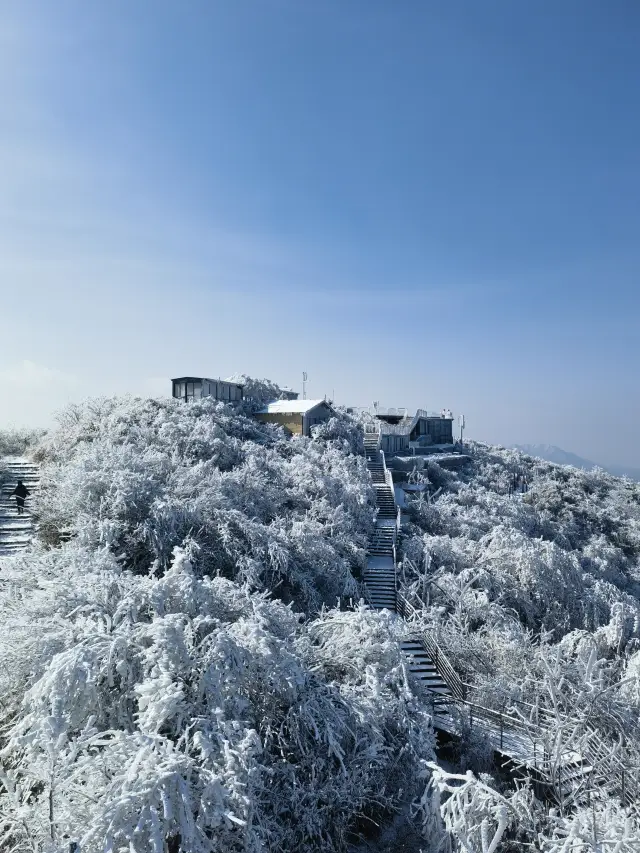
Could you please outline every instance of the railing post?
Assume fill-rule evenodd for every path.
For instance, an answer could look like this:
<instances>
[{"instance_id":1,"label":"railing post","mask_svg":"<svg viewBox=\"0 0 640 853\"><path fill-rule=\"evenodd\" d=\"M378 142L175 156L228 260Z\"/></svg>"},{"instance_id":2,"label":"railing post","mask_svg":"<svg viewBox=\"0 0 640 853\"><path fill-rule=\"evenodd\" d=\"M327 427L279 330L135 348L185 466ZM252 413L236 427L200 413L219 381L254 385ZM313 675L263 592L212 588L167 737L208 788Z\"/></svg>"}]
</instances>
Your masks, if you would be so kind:
<instances>
[{"instance_id":1,"label":"railing post","mask_svg":"<svg viewBox=\"0 0 640 853\"><path fill-rule=\"evenodd\" d=\"M470 723L470 730L472 729L473 725L473 707L470 703L469 707Z\"/></svg>"},{"instance_id":2,"label":"railing post","mask_svg":"<svg viewBox=\"0 0 640 853\"><path fill-rule=\"evenodd\" d=\"M557 784L558 792L560 798L560 802L561 814L565 813L564 812L564 793L562 789L562 765L560 762L558 765L558 780Z\"/></svg>"},{"instance_id":3,"label":"railing post","mask_svg":"<svg viewBox=\"0 0 640 853\"><path fill-rule=\"evenodd\" d=\"M502 751L503 745L503 716L501 712L500 714L500 748Z\"/></svg>"},{"instance_id":4,"label":"railing post","mask_svg":"<svg viewBox=\"0 0 640 853\"><path fill-rule=\"evenodd\" d=\"M625 797L625 771L622 767L621 776L622 794L621 798L624 805Z\"/></svg>"}]
</instances>

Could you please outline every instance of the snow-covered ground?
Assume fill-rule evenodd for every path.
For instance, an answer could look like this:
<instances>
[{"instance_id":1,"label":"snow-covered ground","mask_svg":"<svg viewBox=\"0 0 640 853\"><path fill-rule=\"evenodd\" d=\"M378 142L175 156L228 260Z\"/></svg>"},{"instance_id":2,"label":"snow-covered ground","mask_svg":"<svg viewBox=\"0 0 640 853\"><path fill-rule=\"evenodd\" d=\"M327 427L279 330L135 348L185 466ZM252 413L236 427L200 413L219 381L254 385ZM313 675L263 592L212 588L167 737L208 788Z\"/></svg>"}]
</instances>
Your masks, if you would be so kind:
<instances>
[{"instance_id":1,"label":"snow-covered ground","mask_svg":"<svg viewBox=\"0 0 640 853\"><path fill-rule=\"evenodd\" d=\"M517 842L543 853L638 851L638 822L609 789L595 786L552 811L529 786L516 789L492 762L497 729L451 721L459 737L447 768L436 765L431 707L408 678L399 642L404 629L395 615L359 606L345 613L333 604L358 597L375 502L358 428L346 415L317 429L314 439L287 439L281 429L252 421L250 410L205 400L196 402L126 400L96 401L70 409L34 451L42 476L34 547L25 528L19 532L20 553L0 558L0 724L0 850L67 852L72 841L85 853L180 850L188 853L346 850L360 832L375 844L376 827L393 828L394 837L423 835L425 852L447 843L460 850L507 852ZM524 720L545 713L546 755L574 765L594 732L609 754L596 756L601 779L610 758L631 773L639 752L640 684L640 487L599 472L581 472L530 460L515 452L470 444L468 462L454 473L429 460L420 477L425 488L405 498L401 584L419 612L420 626L435 634L463 679L474 684L475 700L493 709L519 709ZM515 473L528 490L512 493ZM393 849L383 832L380 849Z\"/></svg>"}]
</instances>

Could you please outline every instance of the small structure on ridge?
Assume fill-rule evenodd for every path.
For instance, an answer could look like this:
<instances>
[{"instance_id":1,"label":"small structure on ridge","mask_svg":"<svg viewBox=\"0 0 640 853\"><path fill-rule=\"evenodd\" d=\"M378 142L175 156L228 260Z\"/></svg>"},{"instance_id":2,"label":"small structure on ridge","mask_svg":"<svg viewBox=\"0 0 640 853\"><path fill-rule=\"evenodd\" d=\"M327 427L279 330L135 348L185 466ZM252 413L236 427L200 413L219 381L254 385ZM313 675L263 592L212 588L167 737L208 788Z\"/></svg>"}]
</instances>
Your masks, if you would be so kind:
<instances>
[{"instance_id":1,"label":"small structure on ridge","mask_svg":"<svg viewBox=\"0 0 640 853\"><path fill-rule=\"evenodd\" d=\"M243 384L218 379L214 379L199 377L179 377L172 380L172 396L187 402L205 397L212 397L217 400L228 402L237 402L243 400Z\"/></svg>"},{"instance_id":2,"label":"small structure on ridge","mask_svg":"<svg viewBox=\"0 0 640 853\"><path fill-rule=\"evenodd\" d=\"M293 434L309 436L311 427L327 420L335 414L334 410L326 400L291 399L293 400L280 400L269 402L255 414L256 419L264 423L274 423L282 426Z\"/></svg>"}]
</instances>

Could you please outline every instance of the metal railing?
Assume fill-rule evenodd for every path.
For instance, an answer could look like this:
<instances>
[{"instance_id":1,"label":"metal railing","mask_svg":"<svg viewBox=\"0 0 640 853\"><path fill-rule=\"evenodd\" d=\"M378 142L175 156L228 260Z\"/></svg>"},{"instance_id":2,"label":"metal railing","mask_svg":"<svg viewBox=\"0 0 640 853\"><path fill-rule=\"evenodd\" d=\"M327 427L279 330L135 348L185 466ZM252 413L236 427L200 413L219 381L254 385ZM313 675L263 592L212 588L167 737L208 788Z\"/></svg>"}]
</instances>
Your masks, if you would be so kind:
<instances>
[{"instance_id":1,"label":"metal railing","mask_svg":"<svg viewBox=\"0 0 640 853\"><path fill-rule=\"evenodd\" d=\"M425 649L431 658L437 671L449 688L455 698L462 701L466 700L466 693L465 686L451 664L445 653L438 645L433 636L423 629L417 629L416 633L424 645ZM402 594L398 593L396 597L398 614L408 621L415 617L417 613L415 609Z\"/></svg>"},{"instance_id":2,"label":"metal railing","mask_svg":"<svg viewBox=\"0 0 640 853\"><path fill-rule=\"evenodd\" d=\"M380 420L380 430L383 434L392 435L400 435L405 436L410 435L420 419L426 418L433 419L443 419L443 414L428 411L423 409L418 409L413 416L404 418L402 423L398 424L389 424Z\"/></svg>"},{"instance_id":3,"label":"metal railing","mask_svg":"<svg viewBox=\"0 0 640 853\"><path fill-rule=\"evenodd\" d=\"M406 424L390 424L380 420L380 432L385 435L409 436L417 421L415 419Z\"/></svg>"},{"instance_id":4,"label":"metal railing","mask_svg":"<svg viewBox=\"0 0 640 853\"><path fill-rule=\"evenodd\" d=\"M611 793L619 797L624 804L630 806L638 813L640 812L640 773L638 767L629 767L622 764L619 754L616 759L612 755L611 747L605 743L591 726L587 725L586 729L589 735L586 744L585 757L597 773L601 785Z\"/></svg>"},{"instance_id":5,"label":"metal railing","mask_svg":"<svg viewBox=\"0 0 640 853\"><path fill-rule=\"evenodd\" d=\"M592 772L600 781L601 786L622 800L627 805L636 807L640 802L640 767L623 764L622 757L614 748L612 753L612 745L605 742L595 728L589 722L583 722L576 717L509 697L509 702L526 710L529 714L530 720L525 725L536 728L541 740L550 727L559 723L574 731L582 726L586 738L582 746L582 758L594 768ZM477 686L465 685L468 696L479 693Z\"/></svg>"},{"instance_id":6,"label":"metal railing","mask_svg":"<svg viewBox=\"0 0 640 853\"><path fill-rule=\"evenodd\" d=\"M396 611L397 609L398 583L397 562L397 547L398 519L396 515L396 525L393 540L392 552L393 554L394 588L394 593L396 601ZM384 475L385 483L391 490L391 494L393 498L395 507L399 511L396 502L392 475L386 464L385 452L381 449L379 450L382 462Z\"/></svg>"},{"instance_id":7,"label":"metal railing","mask_svg":"<svg viewBox=\"0 0 640 853\"><path fill-rule=\"evenodd\" d=\"M389 407L370 407L369 412L377 416L400 417L406 418L409 417L407 407L401 407L397 408Z\"/></svg>"},{"instance_id":8,"label":"metal railing","mask_svg":"<svg viewBox=\"0 0 640 853\"><path fill-rule=\"evenodd\" d=\"M390 488L394 496L394 502L395 500L395 493L393 477L391 472L385 465L384 470L385 477L385 481L386 485Z\"/></svg>"},{"instance_id":9,"label":"metal railing","mask_svg":"<svg viewBox=\"0 0 640 853\"><path fill-rule=\"evenodd\" d=\"M511 733L524 734L530 740L533 757L533 766L541 775L541 780L559 791L561 787L563 765L552 758L547 746L552 724L564 724L572 732L581 725L579 719L509 697L510 704L519 706L528 712L528 719L522 714L489 708L475 699L481 692L477 686L464 682L454 669L445 652L429 632L422 629L416 632L438 673L449 688L456 703L467 709L471 727L475 718L499 727L500 749L504 748L504 736ZM599 785L612 795L619 797L623 803L640 813L640 768L623 763L619 754L608 744L604 742L594 727L586 723L584 727L585 740L580 746L580 761L593 768L588 775L598 779ZM419 613L401 593L397 593L397 613L407 620L415 618ZM566 756L574 752L570 742L565 742L560 751L564 748Z\"/></svg>"}]
</instances>

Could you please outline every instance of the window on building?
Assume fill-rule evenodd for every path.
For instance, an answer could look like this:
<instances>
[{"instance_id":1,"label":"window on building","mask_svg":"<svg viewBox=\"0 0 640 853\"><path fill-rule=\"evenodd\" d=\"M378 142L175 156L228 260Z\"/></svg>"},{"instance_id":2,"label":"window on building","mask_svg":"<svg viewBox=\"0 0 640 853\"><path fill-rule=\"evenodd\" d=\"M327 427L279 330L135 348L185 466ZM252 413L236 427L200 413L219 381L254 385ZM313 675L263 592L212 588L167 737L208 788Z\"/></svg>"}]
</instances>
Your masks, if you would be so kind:
<instances>
[{"instance_id":1,"label":"window on building","mask_svg":"<svg viewBox=\"0 0 640 853\"><path fill-rule=\"evenodd\" d=\"M196 382L186 382L186 399L188 400L199 399L202 394L202 381Z\"/></svg>"}]
</instances>

